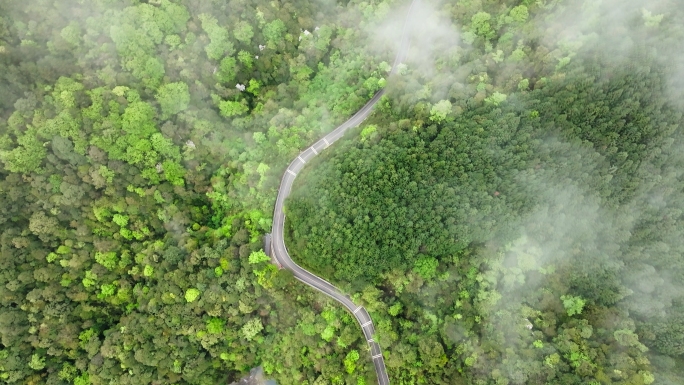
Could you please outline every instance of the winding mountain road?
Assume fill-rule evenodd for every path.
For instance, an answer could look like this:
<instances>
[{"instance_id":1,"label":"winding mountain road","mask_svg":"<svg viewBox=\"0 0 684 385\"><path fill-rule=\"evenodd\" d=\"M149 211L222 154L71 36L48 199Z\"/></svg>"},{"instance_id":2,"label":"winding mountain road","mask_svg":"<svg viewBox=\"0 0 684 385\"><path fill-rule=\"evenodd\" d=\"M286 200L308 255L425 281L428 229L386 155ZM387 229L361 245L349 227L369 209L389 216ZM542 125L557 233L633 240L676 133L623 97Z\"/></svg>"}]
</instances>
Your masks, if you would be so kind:
<instances>
[{"instance_id":1,"label":"winding mountain road","mask_svg":"<svg viewBox=\"0 0 684 385\"><path fill-rule=\"evenodd\" d=\"M332 284L302 268L291 259L284 242L284 229L285 215L283 211L284 201L290 193L294 181L297 175L310 160L342 137L347 130L357 126L370 115L374 106L384 94L384 88L375 94L362 108L349 119L299 154L290 164L283 175L279 189L274 211L270 254L282 268L290 270L296 279L318 290L339 302L355 317L361 328L370 349L371 358L375 368L379 385L389 385L389 379L380 346L373 338L375 330L371 317L365 308L356 304ZM409 40L406 31L409 17L414 6L420 0L413 0L409 8L402 32L402 38L399 51L396 56L390 74L396 73L398 65L404 61L408 53L409 47Z\"/></svg>"}]
</instances>

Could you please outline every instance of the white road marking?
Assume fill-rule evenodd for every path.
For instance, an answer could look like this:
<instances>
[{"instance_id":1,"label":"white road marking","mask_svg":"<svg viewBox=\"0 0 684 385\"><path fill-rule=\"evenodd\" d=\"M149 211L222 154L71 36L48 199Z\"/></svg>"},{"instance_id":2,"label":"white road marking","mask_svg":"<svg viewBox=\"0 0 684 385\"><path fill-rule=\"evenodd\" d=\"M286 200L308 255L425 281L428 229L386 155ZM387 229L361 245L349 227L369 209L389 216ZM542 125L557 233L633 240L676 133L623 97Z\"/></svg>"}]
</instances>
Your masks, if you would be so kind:
<instances>
[{"instance_id":1,"label":"white road marking","mask_svg":"<svg viewBox=\"0 0 684 385\"><path fill-rule=\"evenodd\" d=\"M378 354L374 356L371 357L374 359L382 357L382 354Z\"/></svg>"},{"instance_id":2,"label":"white road marking","mask_svg":"<svg viewBox=\"0 0 684 385\"><path fill-rule=\"evenodd\" d=\"M355 310L353 312L354 314L358 314L356 313L362 309L362 307L360 306Z\"/></svg>"},{"instance_id":3,"label":"white road marking","mask_svg":"<svg viewBox=\"0 0 684 385\"><path fill-rule=\"evenodd\" d=\"M368 339L367 342L370 342L368 343L373 342L374 342L374 339L370 338L372 339Z\"/></svg>"},{"instance_id":4,"label":"white road marking","mask_svg":"<svg viewBox=\"0 0 684 385\"><path fill-rule=\"evenodd\" d=\"M312 145L311 149L317 156L318 154L318 153L314 147Z\"/></svg>"},{"instance_id":5,"label":"white road marking","mask_svg":"<svg viewBox=\"0 0 684 385\"><path fill-rule=\"evenodd\" d=\"M303 163L307 163L300 157L302 156L298 156L298 159Z\"/></svg>"},{"instance_id":6,"label":"white road marking","mask_svg":"<svg viewBox=\"0 0 684 385\"><path fill-rule=\"evenodd\" d=\"M362 328L367 326L373 323L371 322L373 321L370 321L366 322L367 323L361 325Z\"/></svg>"},{"instance_id":7,"label":"white road marking","mask_svg":"<svg viewBox=\"0 0 684 385\"><path fill-rule=\"evenodd\" d=\"M287 168L287 172L293 175L294 176L298 175L292 171L288 169Z\"/></svg>"},{"instance_id":8,"label":"white road marking","mask_svg":"<svg viewBox=\"0 0 684 385\"><path fill-rule=\"evenodd\" d=\"M330 146L330 144L324 136L323 141L327 144L325 145Z\"/></svg>"}]
</instances>

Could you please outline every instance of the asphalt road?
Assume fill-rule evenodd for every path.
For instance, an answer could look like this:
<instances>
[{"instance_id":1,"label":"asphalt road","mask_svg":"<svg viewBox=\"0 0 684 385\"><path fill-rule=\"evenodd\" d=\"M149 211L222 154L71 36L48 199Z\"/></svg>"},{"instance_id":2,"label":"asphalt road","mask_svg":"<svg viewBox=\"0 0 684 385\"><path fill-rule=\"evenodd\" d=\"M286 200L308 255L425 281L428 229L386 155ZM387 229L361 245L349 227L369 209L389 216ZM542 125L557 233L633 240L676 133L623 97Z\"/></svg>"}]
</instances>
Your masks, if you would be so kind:
<instances>
[{"instance_id":1,"label":"asphalt road","mask_svg":"<svg viewBox=\"0 0 684 385\"><path fill-rule=\"evenodd\" d=\"M374 325L370 316L366 309L356 304L332 284L302 268L291 259L284 242L284 229L285 215L283 211L284 201L290 193L294 180L298 174L310 160L342 137L347 130L357 126L370 115L374 106L385 92L384 89L379 91L356 113L349 119L299 154L289 165L282 178L275 206L271 238L271 254L282 268L290 270L296 279L331 297L340 303L355 317L361 328L369 347L371 358L375 368L379 385L389 385L389 379L380 346L373 338L374 331ZM409 49L409 41L406 26L414 6L420 0L413 0L409 8L403 30L400 49L396 56L390 74L396 73L398 65L405 60Z\"/></svg>"}]
</instances>

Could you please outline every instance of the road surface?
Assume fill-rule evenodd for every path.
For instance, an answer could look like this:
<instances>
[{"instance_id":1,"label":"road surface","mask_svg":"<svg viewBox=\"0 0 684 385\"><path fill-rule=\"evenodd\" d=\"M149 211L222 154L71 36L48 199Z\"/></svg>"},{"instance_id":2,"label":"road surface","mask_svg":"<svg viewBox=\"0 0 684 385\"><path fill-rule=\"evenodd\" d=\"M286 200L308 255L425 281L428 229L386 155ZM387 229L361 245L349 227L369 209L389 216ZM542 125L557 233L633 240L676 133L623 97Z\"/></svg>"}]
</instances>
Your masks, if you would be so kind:
<instances>
[{"instance_id":1,"label":"road surface","mask_svg":"<svg viewBox=\"0 0 684 385\"><path fill-rule=\"evenodd\" d=\"M331 297L340 303L355 317L361 328L370 349L370 355L376 371L379 385L389 385L389 379L380 346L373 338L374 331L374 325L370 316L365 308L356 304L332 284L300 267L290 257L284 242L284 228L285 216L283 210L284 201L290 193L295 178L310 160L341 138L347 130L357 126L370 115L374 106L384 94L384 88L375 94L362 108L349 119L299 154L290 164L283 175L279 189L274 211L273 223L271 237L271 255L281 267L290 270L296 279ZM396 73L398 65L406 59L409 47L409 40L406 31L408 19L414 6L420 0L413 0L410 6L402 32L402 38L399 51L396 56L390 74Z\"/></svg>"}]
</instances>

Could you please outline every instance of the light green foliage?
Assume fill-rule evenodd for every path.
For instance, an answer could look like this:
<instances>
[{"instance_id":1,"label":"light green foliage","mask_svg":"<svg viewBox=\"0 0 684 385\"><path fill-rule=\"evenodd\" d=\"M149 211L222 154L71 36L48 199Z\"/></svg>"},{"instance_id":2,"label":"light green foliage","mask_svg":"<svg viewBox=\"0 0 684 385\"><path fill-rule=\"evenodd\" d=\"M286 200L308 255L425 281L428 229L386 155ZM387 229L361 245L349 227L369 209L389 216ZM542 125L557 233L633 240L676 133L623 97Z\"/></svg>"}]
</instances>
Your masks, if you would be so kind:
<instances>
[{"instance_id":1,"label":"light green foliage","mask_svg":"<svg viewBox=\"0 0 684 385\"><path fill-rule=\"evenodd\" d=\"M510 60L514 62L519 62L523 60L526 56L526 55L523 49L519 47L514 50L509 57Z\"/></svg>"},{"instance_id":2,"label":"light green foliage","mask_svg":"<svg viewBox=\"0 0 684 385\"><path fill-rule=\"evenodd\" d=\"M352 350L345 356L344 361L344 366L346 371L350 374L354 373L354 372L356 368L356 362L359 360L360 356L358 351L356 350Z\"/></svg>"},{"instance_id":3,"label":"light green foliage","mask_svg":"<svg viewBox=\"0 0 684 385\"><path fill-rule=\"evenodd\" d=\"M155 201L159 204L165 203L166 201L159 190L155 190L153 194L153 197Z\"/></svg>"},{"instance_id":4,"label":"light green foliage","mask_svg":"<svg viewBox=\"0 0 684 385\"><path fill-rule=\"evenodd\" d=\"M568 316L579 315L581 314L583 309L586 302L584 299L578 296L564 295L560 297Z\"/></svg>"},{"instance_id":5,"label":"light green foliage","mask_svg":"<svg viewBox=\"0 0 684 385\"><path fill-rule=\"evenodd\" d=\"M57 261L58 255L55 253L51 252L46 256L46 260L50 263L54 262L56 259Z\"/></svg>"},{"instance_id":6,"label":"light green foliage","mask_svg":"<svg viewBox=\"0 0 684 385\"><path fill-rule=\"evenodd\" d=\"M251 40L254 34L253 30L251 25L245 21L240 20L233 28L233 34L235 39L243 43L248 44Z\"/></svg>"},{"instance_id":7,"label":"light green foliage","mask_svg":"<svg viewBox=\"0 0 684 385\"><path fill-rule=\"evenodd\" d=\"M91 384L88 373L83 373L82 375L75 378L74 377L73 384L74 385L91 385Z\"/></svg>"},{"instance_id":8,"label":"light green foliage","mask_svg":"<svg viewBox=\"0 0 684 385\"><path fill-rule=\"evenodd\" d=\"M21 173L28 173L36 171L38 169L46 155L46 150L37 139L34 131L28 130L25 134L17 138L17 147L9 151L0 150L0 159L4 164L6 169L12 172Z\"/></svg>"},{"instance_id":9,"label":"light green foliage","mask_svg":"<svg viewBox=\"0 0 684 385\"><path fill-rule=\"evenodd\" d=\"M278 42L282 40L283 36L287 29L283 21L279 19L276 19L266 24L263 28L262 32L267 41L267 46L273 50L278 44Z\"/></svg>"},{"instance_id":10,"label":"light green foliage","mask_svg":"<svg viewBox=\"0 0 684 385\"><path fill-rule=\"evenodd\" d=\"M109 270L113 269L117 266L118 260L116 252L95 252L95 260L100 264Z\"/></svg>"},{"instance_id":11,"label":"light green foliage","mask_svg":"<svg viewBox=\"0 0 684 385\"><path fill-rule=\"evenodd\" d=\"M142 189L129 184L126 189L127 191L138 194L140 197L145 196L145 192Z\"/></svg>"},{"instance_id":12,"label":"light green foliage","mask_svg":"<svg viewBox=\"0 0 684 385\"><path fill-rule=\"evenodd\" d=\"M192 302L196 300L200 295L200 291L198 289L194 288L189 288L191 289L187 289L185 293L185 298L187 302Z\"/></svg>"},{"instance_id":13,"label":"light green foliage","mask_svg":"<svg viewBox=\"0 0 684 385\"><path fill-rule=\"evenodd\" d=\"M169 0L160 0L161 8L164 12L166 14L156 19L164 21L164 29L165 33L175 32L178 33L186 30L186 24L190 18L190 15L185 6L172 2Z\"/></svg>"},{"instance_id":14,"label":"light green foliage","mask_svg":"<svg viewBox=\"0 0 684 385\"><path fill-rule=\"evenodd\" d=\"M28 364L29 367L34 370L39 371L45 368L45 358L38 354L33 354L31 358L31 360Z\"/></svg>"},{"instance_id":15,"label":"light green foliage","mask_svg":"<svg viewBox=\"0 0 684 385\"><path fill-rule=\"evenodd\" d=\"M441 100L432 107L430 113L430 120L438 122L444 121L451 112L452 108L452 103L448 100Z\"/></svg>"},{"instance_id":16,"label":"light green foliage","mask_svg":"<svg viewBox=\"0 0 684 385\"><path fill-rule=\"evenodd\" d=\"M182 43L182 40L180 36L176 35L167 35L164 40L164 41L171 49L175 49L179 47Z\"/></svg>"},{"instance_id":17,"label":"light green foliage","mask_svg":"<svg viewBox=\"0 0 684 385\"><path fill-rule=\"evenodd\" d=\"M129 218L127 215L115 214L114 213L112 220L114 223L121 227L124 227L128 225Z\"/></svg>"},{"instance_id":18,"label":"light green foliage","mask_svg":"<svg viewBox=\"0 0 684 385\"><path fill-rule=\"evenodd\" d=\"M270 168L271 167L264 163L259 163L256 170L259 175L260 175L262 179L266 177L266 175L270 169Z\"/></svg>"},{"instance_id":19,"label":"light green foliage","mask_svg":"<svg viewBox=\"0 0 684 385\"><path fill-rule=\"evenodd\" d=\"M259 318L253 318L246 323L245 323L241 329L242 334L247 341L253 340L263 329L263 324Z\"/></svg>"},{"instance_id":20,"label":"light green foliage","mask_svg":"<svg viewBox=\"0 0 684 385\"><path fill-rule=\"evenodd\" d=\"M649 385L655 382L655 377L651 372L647 371L641 371L640 373L643 377L643 382L645 385Z\"/></svg>"},{"instance_id":21,"label":"light green foliage","mask_svg":"<svg viewBox=\"0 0 684 385\"><path fill-rule=\"evenodd\" d=\"M225 324L225 321L219 318L210 318L207 322L207 331L212 334L219 334L223 333Z\"/></svg>"},{"instance_id":22,"label":"light green foliage","mask_svg":"<svg viewBox=\"0 0 684 385\"><path fill-rule=\"evenodd\" d=\"M325 52L328 48L330 44L333 32L333 28L328 25L322 25L317 33L316 41L314 46L317 50Z\"/></svg>"},{"instance_id":23,"label":"light green foliage","mask_svg":"<svg viewBox=\"0 0 684 385\"><path fill-rule=\"evenodd\" d=\"M252 54L246 51L242 50L243 51L239 51L237 57L238 57L238 61L248 69L251 69L253 66L253 58Z\"/></svg>"},{"instance_id":24,"label":"light green foliage","mask_svg":"<svg viewBox=\"0 0 684 385\"><path fill-rule=\"evenodd\" d=\"M364 81L363 86L366 90L368 90L371 95L373 94L382 88L380 81L381 80L377 78L372 76L370 77Z\"/></svg>"},{"instance_id":25,"label":"light green foliage","mask_svg":"<svg viewBox=\"0 0 684 385\"><path fill-rule=\"evenodd\" d=\"M116 285L114 284L104 284L100 286L100 293L99 298L106 298L111 296L115 294L116 290Z\"/></svg>"},{"instance_id":26,"label":"light green foliage","mask_svg":"<svg viewBox=\"0 0 684 385\"><path fill-rule=\"evenodd\" d=\"M156 99L159 103L162 111L162 119L170 118L169 117L185 110L188 108L190 100L189 90L187 84L183 82L177 82L173 83L168 83L159 88L156 95Z\"/></svg>"},{"instance_id":27,"label":"light green foliage","mask_svg":"<svg viewBox=\"0 0 684 385\"><path fill-rule=\"evenodd\" d=\"M66 381L70 381L75 377L77 373L77 369L72 365L67 362L63 363L62 368L59 372L58 375L59 378Z\"/></svg>"},{"instance_id":28,"label":"light green foliage","mask_svg":"<svg viewBox=\"0 0 684 385\"><path fill-rule=\"evenodd\" d=\"M263 287L268 289L273 287L273 282L274 278L277 273L278 269L275 265L269 264L264 267L263 269L259 270L254 270L254 274L257 276L257 283Z\"/></svg>"},{"instance_id":29,"label":"light green foliage","mask_svg":"<svg viewBox=\"0 0 684 385\"><path fill-rule=\"evenodd\" d=\"M115 175L115 173L109 169L104 165L100 165L98 169L98 173L104 178L107 184L111 184Z\"/></svg>"},{"instance_id":30,"label":"light green foliage","mask_svg":"<svg viewBox=\"0 0 684 385\"><path fill-rule=\"evenodd\" d=\"M85 272L85 276L82 280L82 282L83 286L87 288L92 286L96 283L97 277L98 279L97 275L90 270L89 270Z\"/></svg>"},{"instance_id":31,"label":"light green foliage","mask_svg":"<svg viewBox=\"0 0 684 385\"><path fill-rule=\"evenodd\" d=\"M553 353L545 358L544 362L546 366L552 367L556 366L559 362L560 364L560 355L557 353Z\"/></svg>"},{"instance_id":32,"label":"light green foliage","mask_svg":"<svg viewBox=\"0 0 684 385\"><path fill-rule=\"evenodd\" d=\"M227 56L221 60L219 67L219 71L217 75L219 80L223 83L229 83L233 81L236 75L237 71L236 59L231 56Z\"/></svg>"},{"instance_id":33,"label":"light green foliage","mask_svg":"<svg viewBox=\"0 0 684 385\"><path fill-rule=\"evenodd\" d=\"M377 125L367 125L361 132L360 136L360 140L363 142L376 136L377 129Z\"/></svg>"},{"instance_id":34,"label":"light green foliage","mask_svg":"<svg viewBox=\"0 0 684 385\"><path fill-rule=\"evenodd\" d=\"M269 256L262 250L258 250L253 252L249 255L248 260L250 264L258 264L264 262L268 262L271 260Z\"/></svg>"},{"instance_id":35,"label":"light green foliage","mask_svg":"<svg viewBox=\"0 0 684 385\"><path fill-rule=\"evenodd\" d=\"M571 61L571 57L569 56L565 56L567 57L560 58L555 68L557 72L567 66L570 62Z\"/></svg>"},{"instance_id":36,"label":"light green foliage","mask_svg":"<svg viewBox=\"0 0 684 385\"><path fill-rule=\"evenodd\" d=\"M334 326L330 325L327 325L325 329L321 332L321 337L323 340L328 342L332 340L332 339L335 335L335 330Z\"/></svg>"},{"instance_id":37,"label":"light green foliage","mask_svg":"<svg viewBox=\"0 0 684 385\"><path fill-rule=\"evenodd\" d=\"M529 80L527 79L523 79L519 82L517 87L519 91L527 91L529 88Z\"/></svg>"},{"instance_id":38,"label":"light green foliage","mask_svg":"<svg viewBox=\"0 0 684 385\"><path fill-rule=\"evenodd\" d=\"M224 28L218 25L217 19L210 15L205 13L198 15L203 29L211 41L205 48L207 55L210 59L217 60L221 59L225 55L232 55L234 50L233 46L229 39L228 31Z\"/></svg>"},{"instance_id":39,"label":"light green foliage","mask_svg":"<svg viewBox=\"0 0 684 385\"><path fill-rule=\"evenodd\" d=\"M134 76L141 78L143 82L147 87L152 88L157 88L160 84L162 79L165 74L165 70L164 65L162 61L155 57L151 57L146 60L141 68L134 68L132 72L133 72Z\"/></svg>"},{"instance_id":40,"label":"light green foliage","mask_svg":"<svg viewBox=\"0 0 684 385\"><path fill-rule=\"evenodd\" d=\"M86 344L94 337L96 337L97 333L93 328L90 328L83 331L79 334L79 345L81 348L85 348Z\"/></svg>"},{"instance_id":41,"label":"light green foliage","mask_svg":"<svg viewBox=\"0 0 684 385\"><path fill-rule=\"evenodd\" d=\"M178 147L173 144L173 142L159 133L155 133L151 135L150 140L153 149L158 153L164 157L176 161L180 161L180 153Z\"/></svg>"},{"instance_id":42,"label":"light green foliage","mask_svg":"<svg viewBox=\"0 0 684 385\"><path fill-rule=\"evenodd\" d=\"M231 117L239 115L246 113L249 109L245 101L243 100L238 102L234 101L221 101L219 104L219 109L222 116L227 117Z\"/></svg>"},{"instance_id":43,"label":"light green foliage","mask_svg":"<svg viewBox=\"0 0 684 385\"><path fill-rule=\"evenodd\" d=\"M81 41L82 34L78 22L73 21L65 27L60 31L60 36L66 41L72 45L76 46L80 45Z\"/></svg>"},{"instance_id":44,"label":"light green foliage","mask_svg":"<svg viewBox=\"0 0 684 385\"><path fill-rule=\"evenodd\" d=\"M155 111L153 107L147 103L138 101L134 101L127 106L122 117L122 128L127 134L142 137L147 137L156 131L153 119L155 115Z\"/></svg>"},{"instance_id":45,"label":"light green foliage","mask_svg":"<svg viewBox=\"0 0 684 385\"><path fill-rule=\"evenodd\" d=\"M168 160L162 163L162 167L164 172L164 178L168 181L173 185L178 186L183 186L185 182L183 178L185 177L186 171L181 165L175 162Z\"/></svg>"},{"instance_id":46,"label":"light green foliage","mask_svg":"<svg viewBox=\"0 0 684 385\"><path fill-rule=\"evenodd\" d=\"M507 95L503 94L499 92L494 92L493 94L485 99L485 102L493 105L498 106L502 103L507 100Z\"/></svg>"},{"instance_id":47,"label":"light green foliage","mask_svg":"<svg viewBox=\"0 0 684 385\"><path fill-rule=\"evenodd\" d=\"M401 311L403 307L401 303L400 302L396 302L396 303L389 307L388 312L389 315L396 317Z\"/></svg>"},{"instance_id":48,"label":"light green foliage","mask_svg":"<svg viewBox=\"0 0 684 385\"><path fill-rule=\"evenodd\" d=\"M71 247L70 247L66 245L60 245L55 252L62 255L69 254L71 251Z\"/></svg>"},{"instance_id":49,"label":"light green foliage","mask_svg":"<svg viewBox=\"0 0 684 385\"><path fill-rule=\"evenodd\" d=\"M248 85L246 89L246 91L251 93L256 96L259 94L260 83L258 81L254 79L250 79Z\"/></svg>"},{"instance_id":50,"label":"light green foliage","mask_svg":"<svg viewBox=\"0 0 684 385\"><path fill-rule=\"evenodd\" d=\"M415 262L413 270L422 277L426 280L430 280L434 279L437 273L437 269L439 262L434 257L426 256L420 256Z\"/></svg>"},{"instance_id":51,"label":"light green foliage","mask_svg":"<svg viewBox=\"0 0 684 385\"><path fill-rule=\"evenodd\" d=\"M652 12L648 10L644 9L642 9L642 17L644 21L644 25L647 27L651 27L651 28L659 26L665 14L653 15L652 16Z\"/></svg>"},{"instance_id":52,"label":"light green foliage","mask_svg":"<svg viewBox=\"0 0 684 385\"><path fill-rule=\"evenodd\" d=\"M491 26L489 21L491 20L491 15L486 12L479 12L472 16L471 21L471 25L470 27L472 32L486 39L490 39L495 36L495 32Z\"/></svg>"},{"instance_id":53,"label":"light green foliage","mask_svg":"<svg viewBox=\"0 0 684 385\"><path fill-rule=\"evenodd\" d=\"M145 265L144 269L143 270L143 275L146 277L152 277L154 273L154 269L153 267L149 265Z\"/></svg>"},{"instance_id":54,"label":"light green foliage","mask_svg":"<svg viewBox=\"0 0 684 385\"><path fill-rule=\"evenodd\" d=\"M510 13L509 13L511 20L517 23L522 23L526 22L529 16L529 14L527 6L523 5L519 5L511 9Z\"/></svg>"}]
</instances>

